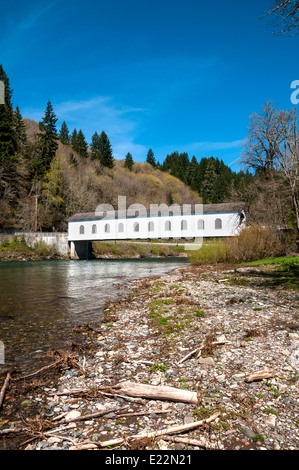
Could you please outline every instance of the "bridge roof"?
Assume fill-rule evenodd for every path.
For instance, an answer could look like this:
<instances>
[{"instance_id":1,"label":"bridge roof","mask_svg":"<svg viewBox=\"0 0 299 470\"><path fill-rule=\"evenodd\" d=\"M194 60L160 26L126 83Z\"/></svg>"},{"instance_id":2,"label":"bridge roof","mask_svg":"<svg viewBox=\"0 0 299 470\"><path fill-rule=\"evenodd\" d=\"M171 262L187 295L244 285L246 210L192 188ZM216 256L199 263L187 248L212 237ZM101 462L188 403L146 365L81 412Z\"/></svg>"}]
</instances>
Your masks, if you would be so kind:
<instances>
[{"instance_id":1,"label":"bridge roof","mask_svg":"<svg viewBox=\"0 0 299 470\"><path fill-rule=\"evenodd\" d=\"M193 215L198 214L199 215L203 213L205 214L212 213L234 213L239 212L245 209L245 204L241 202L235 203L208 204L198 205L190 205L186 204L186 206L190 206L190 210L189 214ZM93 220L100 220L108 216L121 219L121 218L130 217L130 213L129 212L125 215L123 211L122 212L114 211L106 211L108 212L103 212L103 214L95 212L82 213L78 213L69 218L68 222L82 221ZM161 213L161 216L169 216L169 212L171 212L171 206L164 205L159 206L158 213ZM155 215L153 209L146 209L147 217ZM182 209L179 215L189 215L184 211L183 213L182 206L178 206ZM138 213L138 210L134 210L131 217L136 217L136 213Z\"/></svg>"}]
</instances>

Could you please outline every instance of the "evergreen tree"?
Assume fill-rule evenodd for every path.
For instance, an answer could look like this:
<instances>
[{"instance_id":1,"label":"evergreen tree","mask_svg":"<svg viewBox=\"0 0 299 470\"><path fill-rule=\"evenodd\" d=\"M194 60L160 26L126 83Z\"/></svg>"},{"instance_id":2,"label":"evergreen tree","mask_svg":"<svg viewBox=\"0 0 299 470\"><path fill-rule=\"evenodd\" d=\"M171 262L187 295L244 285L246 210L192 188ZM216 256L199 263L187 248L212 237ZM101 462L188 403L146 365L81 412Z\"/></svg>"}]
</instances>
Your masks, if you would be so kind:
<instances>
[{"instance_id":1,"label":"evergreen tree","mask_svg":"<svg viewBox=\"0 0 299 470\"><path fill-rule=\"evenodd\" d=\"M33 162L33 169L32 167L34 177L44 176L49 169L53 158L55 154L58 147L58 137L57 133L56 126L57 119L50 101L48 101L47 106L44 117L39 123L39 128L41 132L37 135L40 152L37 158Z\"/></svg>"},{"instance_id":2,"label":"evergreen tree","mask_svg":"<svg viewBox=\"0 0 299 470\"><path fill-rule=\"evenodd\" d=\"M76 129L77 128L75 128L72 133L70 140L71 145L74 151L77 151L77 141L78 133Z\"/></svg>"},{"instance_id":3,"label":"evergreen tree","mask_svg":"<svg viewBox=\"0 0 299 470\"><path fill-rule=\"evenodd\" d=\"M27 138L26 127L23 120L22 116L18 107L17 106L13 114L14 122L14 128L16 143L16 148L17 152L24 154L27 143Z\"/></svg>"},{"instance_id":4,"label":"evergreen tree","mask_svg":"<svg viewBox=\"0 0 299 470\"><path fill-rule=\"evenodd\" d=\"M68 145L70 144L70 140L69 131L66 122L64 121L61 126L61 128L59 134L59 138L60 140L63 144Z\"/></svg>"},{"instance_id":5,"label":"evergreen tree","mask_svg":"<svg viewBox=\"0 0 299 470\"><path fill-rule=\"evenodd\" d=\"M184 153L179 154L178 165L178 175L177 177L186 184L187 182L188 175L190 162L189 159L188 155L185 151Z\"/></svg>"},{"instance_id":6,"label":"evergreen tree","mask_svg":"<svg viewBox=\"0 0 299 470\"><path fill-rule=\"evenodd\" d=\"M173 176L178 177L179 171L179 156L178 152L174 152L171 154L166 156L166 158L162 166L162 170L169 173Z\"/></svg>"},{"instance_id":7,"label":"evergreen tree","mask_svg":"<svg viewBox=\"0 0 299 470\"><path fill-rule=\"evenodd\" d=\"M76 142L76 151L82 156L87 157L88 155L88 145L86 141L85 137L81 129L80 129L77 135Z\"/></svg>"},{"instance_id":8,"label":"evergreen tree","mask_svg":"<svg viewBox=\"0 0 299 470\"><path fill-rule=\"evenodd\" d=\"M108 168L112 169L114 166L114 159L113 157L111 145L109 139L107 135L103 130L102 132L99 139L100 155L100 160L102 165Z\"/></svg>"},{"instance_id":9,"label":"evergreen tree","mask_svg":"<svg viewBox=\"0 0 299 470\"><path fill-rule=\"evenodd\" d=\"M193 156L190 163L189 167L188 172L186 183L190 186L192 190L196 191L196 177L198 169L198 163L195 156Z\"/></svg>"},{"instance_id":10,"label":"evergreen tree","mask_svg":"<svg viewBox=\"0 0 299 470\"><path fill-rule=\"evenodd\" d=\"M71 152L69 156L69 162L72 167L77 167L78 165L78 164L77 160L72 152Z\"/></svg>"},{"instance_id":11,"label":"evergreen tree","mask_svg":"<svg viewBox=\"0 0 299 470\"><path fill-rule=\"evenodd\" d=\"M90 144L91 154L91 159L94 160L101 160L101 152L100 137L97 132L95 132L92 137L91 146Z\"/></svg>"},{"instance_id":12,"label":"evergreen tree","mask_svg":"<svg viewBox=\"0 0 299 470\"><path fill-rule=\"evenodd\" d=\"M154 167L156 166L156 161L154 155L154 151L153 153L152 149L149 149L147 156L146 162L148 163Z\"/></svg>"},{"instance_id":13,"label":"evergreen tree","mask_svg":"<svg viewBox=\"0 0 299 470\"><path fill-rule=\"evenodd\" d=\"M125 156L125 160L124 167L129 169L131 172L134 164L134 163L131 153L127 153L126 158Z\"/></svg>"},{"instance_id":14,"label":"evergreen tree","mask_svg":"<svg viewBox=\"0 0 299 470\"><path fill-rule=\"evenodd\" d=\"M12 89L11 91L9 80L1 64L0 65L0 80L4 83L5 95L5 103L0 105L0 161L3 162L11 160L14 160L14 157L16 149L16 139L14 130L13 109L11 100L12 96Z\"/></svg>"},{"instance_id":15,"label":"evergreen tree","mask_svg":"<svg viewBox=\"0 0 299 470\"><path fill-rule=\"evenodd\" d=\"M206 169L208 163L208 159L206 158L202 158L198 164L198 165L194 181L194 186L199 195L202 196L203 188L203 183L205 175Z\"/></svg>"},{"instance_id":16,"label":"evergreen tree","mask_svg":"<svg viewBox=\"0 0 299 470\"><path fill-rule=\"evenodd\" d=\"M202 191L203 202L207 204L212 203L214 202L215 190L215 185L217 178L216 166L216 162L214 158L212 157L211 157L208 162L205 173L203 183L203 193Z\"/></svg>"}]
</instances>

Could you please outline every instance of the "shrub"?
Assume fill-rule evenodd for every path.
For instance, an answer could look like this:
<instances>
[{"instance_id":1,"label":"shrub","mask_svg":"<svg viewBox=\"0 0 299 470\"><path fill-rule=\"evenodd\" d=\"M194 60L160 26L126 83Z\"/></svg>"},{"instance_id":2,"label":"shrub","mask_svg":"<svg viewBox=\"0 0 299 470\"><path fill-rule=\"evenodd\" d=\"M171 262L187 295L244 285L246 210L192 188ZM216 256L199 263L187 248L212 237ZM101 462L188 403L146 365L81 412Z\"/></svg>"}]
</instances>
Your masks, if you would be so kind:
<instances>
[{"instance_id":1,"label":"shrub","mask_svg":"<svg viewBox=\"0 0 299 470\"><path fill-rule=\"evenodd\" d=\"M285 250L283 245L276 231L268 227L264 227L259 225L253 225L242 230L238 236L231 239L227 240L227 244L231 253L232 261L241 262L252 261L268 257L283 255Z\"/></svg>"},{"instance_id":2,"label":"shrub","mask_svg":"<svg viewBox=\"0 0 299 470\"><path fill-rule=\"evenodd\" d=\"M232 263L238 263L258 260L266 257L281 256L285 254L286 247L279 237L277 232L268 227L263 227L259 225L253 225L242 230L238 236L225 239L218 239L205 242L201 249L190 253L189 258L192 264L198 265L203 264Z\"/></svg>"}]
</instances>

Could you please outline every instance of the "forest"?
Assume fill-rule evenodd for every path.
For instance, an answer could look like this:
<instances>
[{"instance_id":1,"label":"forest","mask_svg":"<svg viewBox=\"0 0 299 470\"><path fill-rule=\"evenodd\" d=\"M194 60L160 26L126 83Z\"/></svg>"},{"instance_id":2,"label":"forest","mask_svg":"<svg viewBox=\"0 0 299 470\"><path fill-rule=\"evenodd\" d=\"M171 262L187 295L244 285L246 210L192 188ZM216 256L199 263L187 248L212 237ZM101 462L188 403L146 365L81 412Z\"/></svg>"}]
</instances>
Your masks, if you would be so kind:
<instances>
[{"instance_id":1,"label":"forest","mask_svg":"<svg viewBox=\"0 0 299 470\"><path fill-rule=\"evenodd\" d=\"M297 121L293 113L277 110L270 101L265 104L261 113L250 117L248 137L240 159L241 171L233 172L219 157L199 158L175 151L163 158L156 158L152 149L148 150L144 163L136 161L130 152L121 159L115 159L109 137L103 129L95 131L89 144L81 128L70 131L66 122L57 128L58 120L50 100L46 106L43 118L39 123L23 117L18 106L13 107L12 92L8 76L0 64L0 79L5 85L5 104L0 106L0 230L5 231L13 230L66 231L68 217L76 213L94 211L99 204L107 203L117 207L118 196L126 196L128 205L138 202L148 208L150 204L173 204L216 203L241 201L245 203L249 223L258 223L289 231L297 238L299 225L298 210L298 158L295 145L289 146L290 139L295 135L292 131ZM288 156L293 155L293 159L282 162L283 147L287 140L289 147Z\"/></svg>"}]
</instances>

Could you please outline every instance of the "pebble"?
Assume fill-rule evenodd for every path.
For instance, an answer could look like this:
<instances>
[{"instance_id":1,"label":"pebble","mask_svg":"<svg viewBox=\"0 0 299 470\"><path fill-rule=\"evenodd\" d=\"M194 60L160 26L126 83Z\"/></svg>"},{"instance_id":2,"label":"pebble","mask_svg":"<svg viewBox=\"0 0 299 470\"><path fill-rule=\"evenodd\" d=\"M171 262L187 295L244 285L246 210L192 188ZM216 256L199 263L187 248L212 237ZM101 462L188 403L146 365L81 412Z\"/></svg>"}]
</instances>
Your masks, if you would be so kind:
<instances>
[{"instance_id":1,"label":"pebble","mask_svg":"<svg viewBox=\"0 0 299 470\"><path fill-rule=\"evenodd\" d=\"M94 412L128 406L131 411L147 411L147 415L132 418L128 421L120 418L114 412L88 422L78 421L60 435L76 440L76 445L89 441L100 441L147 431L152 432L171 425L186 424L203 419L221 408L221 417L214 423L217 427L217 434L213 432L213 426L192 430L183 436L190 438L204 438L208 449L298 449L298 367L299 337L297 333L289 332L287 325L297 323L295 306L299 304L298 292L290 290L277 290L253 285L254 272L259 273L258 268L245 268L227 271L216 268L208 269L191 267L177 270L159 278L132 281L130 300L116 304L117 319L108 324L102 323L97 340L99 350L90 358L86 360L85 368L90 374L81 375L79 370L68 370L60 379L57 391L100 386L104 385L109 387L123 380L129 380L158 386L163 385L197 392L200 399L198 405L141 399L127 401L122 397L100 396L95 399L72 401L72 397L67 395L55 400L45 400L46 411L56 415L67 411L65 418L70 419ZM179 361L206 341L209 335L214 335L213 340L220 342L209 354L194 355L179 365ZM35 449L71 448L72 443L66 440L62 444L51 439L30 444ZM264 369L274 370L274 378L249 383L245 381L245 376ZM151 315L154 302L162 306L163 325L155 324ZM177 444L161 439L154 449L186 449L185 444ZM176 319L178 327L171 330L171 317ZM168 411L164 414L156 413L163 407ZM248 274L251 284L243 282ZM204 315L196 316L196 311L202 311ZM242 282L237 283L240 272ZM217 282L225 277L227 282ZM119 448L126 449L126 443ZM258 275L258 283L263 281Z\"/></svg>"}]
</instances>

